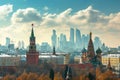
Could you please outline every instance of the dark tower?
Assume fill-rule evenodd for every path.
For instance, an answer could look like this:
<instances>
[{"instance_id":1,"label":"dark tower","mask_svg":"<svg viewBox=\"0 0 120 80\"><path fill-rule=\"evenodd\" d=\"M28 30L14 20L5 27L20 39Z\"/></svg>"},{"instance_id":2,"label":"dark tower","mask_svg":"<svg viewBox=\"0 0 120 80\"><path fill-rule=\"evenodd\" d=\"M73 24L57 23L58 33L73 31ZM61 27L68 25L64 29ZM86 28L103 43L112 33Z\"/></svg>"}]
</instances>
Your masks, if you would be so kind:
<instances>
[{"instance_id":1,"label":"dark tower","mask_svg":"<svg viewBox=\"0 0 120 80\"><path fill-rule=\"evenodd\" d=\"M94 48L92 40L92 32L90 32L90 37L88 47L88 55L89 59L93 58L95 55Z\"/></svg>"},{"instance_id":2,"label":"dark tower","mask_svg":"<svg viewBox=\"0 0 120 80\"><path fill-rule=\"evenodd\" d=\"M34 35L33 24L32 25L32 29L30 39L29 51L27 53L27 64L36 65L38 64L39 56L39 52L36 51L35 37Z\"/></svg>"},{"instance_id":3,"label":"dark tower","mask_svg":"<svg viewBox=\"0 0 120 80\"><path fill-rule=\"evenodd\" d=\"M53 48L53 55L56 55L55 46Z\"/></svg>"},{"instance_id":4,"label":"dark tower","mask_svg":"<svg viewBox=\"0 0 120 80\"><path fill-rule=\"evenodd\" d=\"M110 70L112 70L111 63L110 64L110 59L109 57L108 62L107 69Z\"/></svg>"}]
</instances>

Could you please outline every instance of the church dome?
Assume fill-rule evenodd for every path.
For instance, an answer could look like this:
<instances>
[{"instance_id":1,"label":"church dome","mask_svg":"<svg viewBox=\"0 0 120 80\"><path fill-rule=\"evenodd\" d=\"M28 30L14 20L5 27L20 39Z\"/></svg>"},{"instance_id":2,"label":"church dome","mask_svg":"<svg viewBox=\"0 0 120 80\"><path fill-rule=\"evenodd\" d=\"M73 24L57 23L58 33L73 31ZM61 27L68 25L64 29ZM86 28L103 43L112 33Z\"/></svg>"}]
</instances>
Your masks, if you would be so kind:
<instances>
[{"instance_id":1,"label":"church dome","mask_svg":"<svg viewBox=\"0 0 120 80\"><path fill-rule=\"evenodd\" d=\"M88 52L87 51L84 47L81 52L84 53Z\"/></svg>"},{"instance_id":2,"label":"church dome","mask_svg":"<svg viewBox=\"0 0 120 80\"><path fill-rule=\"evenodd\" d=\"M96 51L97 54L102 53L102 51L99 47Z\"/></svg>"}]
</instances>

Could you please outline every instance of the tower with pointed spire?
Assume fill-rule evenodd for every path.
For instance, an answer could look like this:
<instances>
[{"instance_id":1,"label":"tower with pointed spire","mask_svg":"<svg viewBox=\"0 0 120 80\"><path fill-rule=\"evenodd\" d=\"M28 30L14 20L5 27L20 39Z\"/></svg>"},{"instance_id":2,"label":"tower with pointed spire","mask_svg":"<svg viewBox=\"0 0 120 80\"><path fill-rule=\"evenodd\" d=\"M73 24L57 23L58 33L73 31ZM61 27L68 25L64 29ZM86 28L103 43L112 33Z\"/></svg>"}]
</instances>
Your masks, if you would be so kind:
<instances>
[{"instance_id":1,"label":"tower with pointed spire","mask_svg":"<svg viewBox=\"0 0 120 80\"><path fill-rule=\"evenodd\" d=\"M95 55L94 48L92 40L92 32L90 32L90 37L88 45L88 56L90 59L94 57Z\"/></svg>"},{"instance_id":2,"label":"tower with pointed spire","mask_svg":"<svg viewBox=\"0 0 120 80\"><path fill-rule=\"evenodd\" d=\"M26 55L27 57L27 64L33 65L37 65L38 64L39 56L39 52L36 51L36 46L34 32L33 27L34 25L32 23L32 28L31 32L30 41L29 50Z\"/></svg>"},{"instance_id":3,"label":"tower with pointed spire","mask_svg":"<svg viewBox=\"0 0 120 80\"><path fill-rule=\"evenodd\" d=\"M53 55L56 55L55 46L53 46Z\"/></svg>"},{"instance_id":4,"label":"tower with pointed spire","mask_svg":"<svg viewBox=\"0 0 120 80\"><path fill-rule=\"evenodd\" d=\"M107 69L110 70L112 69L110 61L110 57L108 61Z\"/></svg>"}]
</instances>

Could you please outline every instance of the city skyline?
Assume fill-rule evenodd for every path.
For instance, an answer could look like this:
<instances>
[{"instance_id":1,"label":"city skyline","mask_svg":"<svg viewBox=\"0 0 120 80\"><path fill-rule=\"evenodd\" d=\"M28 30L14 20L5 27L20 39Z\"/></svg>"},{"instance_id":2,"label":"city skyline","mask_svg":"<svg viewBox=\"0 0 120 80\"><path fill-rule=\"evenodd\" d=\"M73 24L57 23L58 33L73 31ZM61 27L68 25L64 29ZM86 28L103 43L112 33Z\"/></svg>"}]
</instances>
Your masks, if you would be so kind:
<instances>
[{"instance_id":1,"label":"city skyline","mask_svg":"<svg viewBox=\"0 0 120 80\"><path fill-rule=\"evenodd\" d=\"M70 29L71 27L75 29L77 29L76 28L80 30L82 34L89 34L89 33L91 30L93 34L93 38L96 36L100 37L101 40L109 47L118 47L120 44L120 36L119 38L120 30L119 25L120 23L118 22L120 18L119 1L115 1L113 4L112 1L113 0L107 1L109 5L105 5L104 1L103 0L96 2L98 1L91 1L85 2L81 0L76 2L72 4L72 1L70 0L70 3L67 3L65 6L65 3L63 5L63 7L61 7L62 3L67 2L62 0L57 2L53 0L50 1L53 3L45 3L48 1L35 1L29 0L31 1L25 0L17 1L11 0L9 1L7 0L0 3L0 10L1 8L0 15L0 39L1 39L0 44L5 44L5 41L6 37L10 37L14 42L16 45L18 42L19 41L24 41L26 46L29 45L29 38L31 29L31 25L33 22L35 26L34 27L36 39L36 42L40 44L42 42L47 42L50 44L51 44L51 40L52 30L55 29L56 31L57 36L60 36L61 33L65 34L68 41L70 38ZM98 3L99 2L103 5L98 5ZM24 5L16 5L20 3ZM57 3L53 6L51 5L55 3ZM86 3L85 4L84 6L82 3ZM58 8L55 8L56 5ZM57 5L59 3L58 2L61 4ZM77 4L80 3L81 5ZM39 4L42 3L42 5Z\"/></svg>"}]
</instances>

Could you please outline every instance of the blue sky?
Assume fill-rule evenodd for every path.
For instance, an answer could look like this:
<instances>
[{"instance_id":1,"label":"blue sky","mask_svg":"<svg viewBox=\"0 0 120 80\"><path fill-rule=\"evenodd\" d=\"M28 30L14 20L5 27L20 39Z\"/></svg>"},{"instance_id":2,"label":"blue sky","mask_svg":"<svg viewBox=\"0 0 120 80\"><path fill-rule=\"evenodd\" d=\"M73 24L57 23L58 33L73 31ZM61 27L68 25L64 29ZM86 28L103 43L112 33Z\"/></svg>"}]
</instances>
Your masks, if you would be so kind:
<instances>
[{"instance_id":1,"label":"blue sky","mask_svg":"<svg viewBox=\"0 0 120 80\"><path fill-rule=\"evenodd\" d=\"M44 41L50 42L48 43L51 44L51 40L50 36L52 35L52 29L56 29L58 35L60 35L60 33L63 33L67 35L67 39L69 40L69 31L70 27L76 28L80 29L82 33L87 34L88 34L91 29L94 35L92 36L99 36L103 42L107 43L105 44L111 47L116 47L120 45L120 40L119 36L120 32L120 27L119 29L120 24L119 19L120 21L120 0L95 0L75 0L77 1L69 0L0 0L0 33L4 33L4 35L2 35L1 34L0 39L2 39L1 44L5 43L5 37L11 37L16 44L19 40L22 40L26 42L26 45L28 45L28 40L30 32L31 27L27 27L32 23L35 23L36 27L35 28L36 32L36 36L38 36L37 43L40 43ZM23 35L25 34L21 32L25 31L26 36ZM44 36L43 34L44 32ZM106 37L107 35L107 39Z\"/></svg>"},{"instance_id":2,"label":"blue sky","mask_svg":"<svg viewBox=\"0 0 120 80\"><path fill-rule=\"evenodd\" d=\"M94 8L99 10L107 14L112 13L110 12L115 12L113 13L120 11L120 10L119 6L120 7L119 3L120 5L120 0L114 0L116 1L110 0L107 1L103 0L75 0L77 1L69 0L0 0L0 5L9 4L13 4L14 6L14 10L18 10L16 9L21 8L33 7L39 9L41 9L45 6L47 6L52 9L49 11L54 12L58 12L56 11L60 12L68 8L71 8L75 11L88 7L90 5L92 5Z\"/></svg>"}]
</instances>

